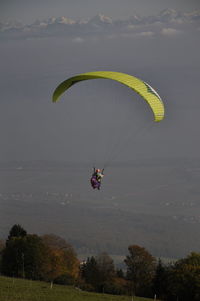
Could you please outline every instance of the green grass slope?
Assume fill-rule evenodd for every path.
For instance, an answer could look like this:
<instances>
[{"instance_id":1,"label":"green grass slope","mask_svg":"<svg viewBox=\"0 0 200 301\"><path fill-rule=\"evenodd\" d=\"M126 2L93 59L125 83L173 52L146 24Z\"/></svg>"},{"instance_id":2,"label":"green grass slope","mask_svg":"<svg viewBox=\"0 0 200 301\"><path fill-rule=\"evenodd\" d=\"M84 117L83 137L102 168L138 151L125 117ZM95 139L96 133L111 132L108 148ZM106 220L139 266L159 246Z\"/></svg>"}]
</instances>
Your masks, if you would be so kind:
<instances>
[{"instance_id":1,"label":"green grass slope","mask_svg":"<svg viewBox=\"0 0 200 301\"><path fill-rule=\"evenodd\" d=\"M50 284L43 282L19 279L13 278L4 277L0 277L0 301L130 301L132 297L124 296L118 296L103 294L91 293L82 291L74 288L75 287L68 286L54 285L52 289L50 288ZM134 301L147 301L153 299L141 298L136 298L135 296Z\"/></svg>"}]
</instances>

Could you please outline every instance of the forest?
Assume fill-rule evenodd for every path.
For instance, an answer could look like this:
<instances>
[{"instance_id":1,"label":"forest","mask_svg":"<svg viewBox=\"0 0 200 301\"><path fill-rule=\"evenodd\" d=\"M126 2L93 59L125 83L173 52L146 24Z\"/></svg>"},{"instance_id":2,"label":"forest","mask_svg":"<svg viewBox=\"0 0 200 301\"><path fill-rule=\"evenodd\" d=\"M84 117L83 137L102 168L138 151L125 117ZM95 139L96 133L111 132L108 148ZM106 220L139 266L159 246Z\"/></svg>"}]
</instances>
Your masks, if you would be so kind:
<instances>
[{"instance_id":1,"label":"forest","mask_svg":"<svg viewBox=\"0 0 200 301\"><path fill-rule=\"evenodd\" d=\"M107 294L137 296L169 301L200 301L200 253L192 252L184 258L166 264L159 258L154 257L148 250L141 246L133 244L129 246L124 260L125 268L121 269L117 268L112 258L105 252L89 257L83 261L79 259L72 245L62 238L54 234L48 234L41 236L34 234L28 234L26 230L19 224L15 224L10 230L6 241L0 240L0 269L1 275L17 278L46 281L52 289L55 284L70 285L82 290Z\"/></svg>"}]
</instances>

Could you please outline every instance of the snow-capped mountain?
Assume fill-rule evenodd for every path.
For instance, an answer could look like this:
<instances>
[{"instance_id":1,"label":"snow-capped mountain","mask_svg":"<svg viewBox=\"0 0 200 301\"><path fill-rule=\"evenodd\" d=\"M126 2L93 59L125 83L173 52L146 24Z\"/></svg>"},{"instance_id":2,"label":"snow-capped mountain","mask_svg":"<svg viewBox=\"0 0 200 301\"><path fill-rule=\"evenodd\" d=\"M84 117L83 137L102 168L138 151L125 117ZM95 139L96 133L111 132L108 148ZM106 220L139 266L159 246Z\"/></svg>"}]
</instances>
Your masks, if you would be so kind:
<instances>
[{"instance_id":1,"label":"snow-capped mountain","mask_svg":"<svg viewBox=\"0 0 200 301\"><path fill-rule=\"evenodd\" d=\"M0 38L5 38L9 39L16 38L39 37L62 35L66 37L74 37L95 34L117 34L121 32L126 33L126 30L137 28L137 32L145 27L145 31L149 31L148 27L155 26L158 24L161 26L166 26L170 28L174 26L180 26L183 24L196 24L199 29L200 17L200 11L198 10L187 13L182 13L172 9L166 9L155 15L142 17L136 14L134 14L127 19L123 20L114 20L110 17L102 14L98 14L90 19L76 21L70 18L64 16L60 17L51 17L45 20L37 20L33 23L29 25L25 25L20 22L16 21L0 22Z\"/></svg>"},{"instance_id":2,"label":"snow-capped mountain","mask_svg":"<svg viewBox=\"0 0 200 301\"><path fill-rule=\"evenodd\" d=\"M92 18L88 20L87 24L102 26L104 26L106 24L111 24L113 23L112 18L109 17L102 14L98 14Z\"/></svg>"}]
</instances>

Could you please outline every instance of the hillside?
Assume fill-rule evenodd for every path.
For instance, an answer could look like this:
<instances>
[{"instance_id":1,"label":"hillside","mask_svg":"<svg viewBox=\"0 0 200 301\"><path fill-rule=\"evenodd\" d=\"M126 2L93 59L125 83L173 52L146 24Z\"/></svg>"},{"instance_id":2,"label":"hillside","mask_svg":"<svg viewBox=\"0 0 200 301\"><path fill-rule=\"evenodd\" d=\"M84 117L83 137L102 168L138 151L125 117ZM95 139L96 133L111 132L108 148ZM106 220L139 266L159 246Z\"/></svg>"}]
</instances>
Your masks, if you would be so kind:
<instances>
[{"instance_id":1,"label":"hillside","mask_svg":"<svg viewBox=\"0 0 200 301\"><path fill-rule=\"evenodd\" d=\"M127 296L116 296L103 294L91 293L85 292L75 288L68 286L54 285L52 289L50 288L50 284L48 283L36 281L18 279L14 278L0 277L0 301L101 301L129 301L131 297ZM134 301L147 301L153 299L141 298L134 298Z\"/></svg>"}]
</instances>

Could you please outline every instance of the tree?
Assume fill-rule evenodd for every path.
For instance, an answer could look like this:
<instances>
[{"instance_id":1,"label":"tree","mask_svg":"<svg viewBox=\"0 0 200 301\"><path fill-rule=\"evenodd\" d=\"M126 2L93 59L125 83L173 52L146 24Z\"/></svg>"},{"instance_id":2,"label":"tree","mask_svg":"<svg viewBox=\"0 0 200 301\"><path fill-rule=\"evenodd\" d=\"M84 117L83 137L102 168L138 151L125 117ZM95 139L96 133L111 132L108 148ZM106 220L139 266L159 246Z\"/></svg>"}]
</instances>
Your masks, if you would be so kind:
<instances>
[{"instance_id":1,"label":"tree","mask_svg":"<svg viewBox=\"0 0 200 301\"><path fill-rule=\"evenodd\" d=\"M20 238L24 238L27 234L26 230L23 229L21 225L17 224L16 224L10 229L8 237L6 241L6 247L3 249L2 254L2 260L1 265L2 273L9 276L19 276L20 278L20 275L24 274L24 261L23 244Z\"/></svg>"},{"instance_id":2,"label":"tree","mask_svg":"<svg viewBox=\"0 0 200 301\"><path fill-rule=\"evenodd\" d=\"M9 233L7 241L11 240L14 237L23 237L27 235L27 234L26 230L23 229L21 225L17 224L15 224L11 229Z\"/></svg>"},{"instance_id":3,"label":"tree","mask_svg":"<svg viewBox=\"0 0 200 301\"><path fill-rule=\"evenodd\" d=\"M124 273L122 269L117 269L116 272L116 276L120 278L124 278L122 279L126 278L124 277Z\"/></svg>"},{"instance_id":4,"label":"tree","mask_svg":"<svg viewBox=\"0 0 200 301\"><path fill-rule=\"evenodd\" d=\"M45 244L46 244L50 247L52 248L50 249L73 249L71 245L66 242L65 239L64 239L57 235L53 234L46 234L42 236L42 238Z\"/></svg>"},{"instance_id":5,"label":"tree","mask_svg":"<svg viewBox=\"0 0 200 301\"><path fill-rule=\"evenodd\" d=\"M79 273L79 262L77 258L76 254L72 246L69 244L62 238L56 235L52 234L47 234L49 235L44 235L42 238L44 244L48 247L49 251L49 264L48 268L46 272L46 279L51 281L53 283L54 281L59 282L59 278L63 284L63 280L67 281L67 279L71 281L74 279L74 280L78 277Z\"/></svg>"},{"instance_id":6,"label":"tree","mask_svg":"<svg viewBox=\"0 0 200 301\"><path fill-rule=\"evenodd\" d=\"M156 259L144 248L137 245L132 245L128 248L130 255L126 256L125 262L127 266L127 280L131 280L133 292L134 295L149 295L151 291L153 278L154 278L156 265Z\"/></svg>"},{"instance_id":7,"label":"tree","mask_svg":"<svg viewBox=\"0 0 200 301\"><path fill-rule=\"evenodd\" d=\"M166 300L173 301L178 299L182 301L187 301L189 300L196 301L200 300L200 253L193 252L185 258L178 260L170 270L168 274L168 288L166 296Z\"/></svg>"},{"instance_id":8,"label":"tree","mask_svg":"<svg viewBox=\"0 0 200 301\"><path fill-rule=\"evenodd\" d=\"M0 255L1 253L5 247L5 242L2 240L0 240Z\"/></svg>"},{"instance_id":9,"label":"tree","mask_svg":"<svg viewBox=\"0 0 200 301\"><path fill-rule=\"evenodd\" d=\"M44 244L43 244L42 240L39 236L35 235L29 235L22 236L12 236L7 240L6 247L3 251L2 258L2 271L5 275L19 277L35 279L43 279L43 277L48 258L48 250Z\"/></svg>"},{"instance_id":10,"label":"tree","mask_svg":"<svg viewBox=\"0 0 200 301\"><path fill-rule=\"evenodd\" d=\"M159 260L156 267L155 276L153 282L153 286L154 294L160 299L162 299L166 292L167 274L168 268L165 266L163 264L160 258Z\"/></svg>"},{"instance_id":11,"label":"tree","mask_svg":"<svg viewBox=\"0 0 200 301\"><path fill-rule=\"evenodd\" d=\"M108 288L112 282L114 278L115 274L115 269L113 259L106 253L104 252L102 253L96 257L98 271L99 277L98 282L99 280L98 286L98 290L101 292L107 291L108 293Z\"/></svg>"},{"instance_id":12,"label":"tree","mask_svg":"<svg viewBox=\"0 0 200 301\"><path fill-rule=\"evenodd\" d=\"M81 270L83 279L94 288L94 290L98 291L99 292L108 292L115 275L115 269L113 261L111 257L106 253L102 253L96 257L92 256L92 257L87 259L86 263L83 264Z\"/></svg>"},{"instance_id":13,"label":"tree","mask_svg":"<svg viewBox=\"0 0 200 301\"><path fill-rule=\"evenodd\" d=\"M3 240L0 240L0 272L1 274L2 266L2 254L5 247L5 244Z\"/></svg>"},{"instance_id":14,"label":"tree","mask_svg":"<svg viewBox=\"0 0 200 301\"><path fill-rule=\"evenodd\" d=\"M90 257L92 258L88 257L86 262L82 264L81 269L81 275L83 279L84 279L86 283L91 285L94 288L92 289L96 289L99 281L99 277L98 272L97 262L94 256Z\"/></svg>"}]
</instances>

